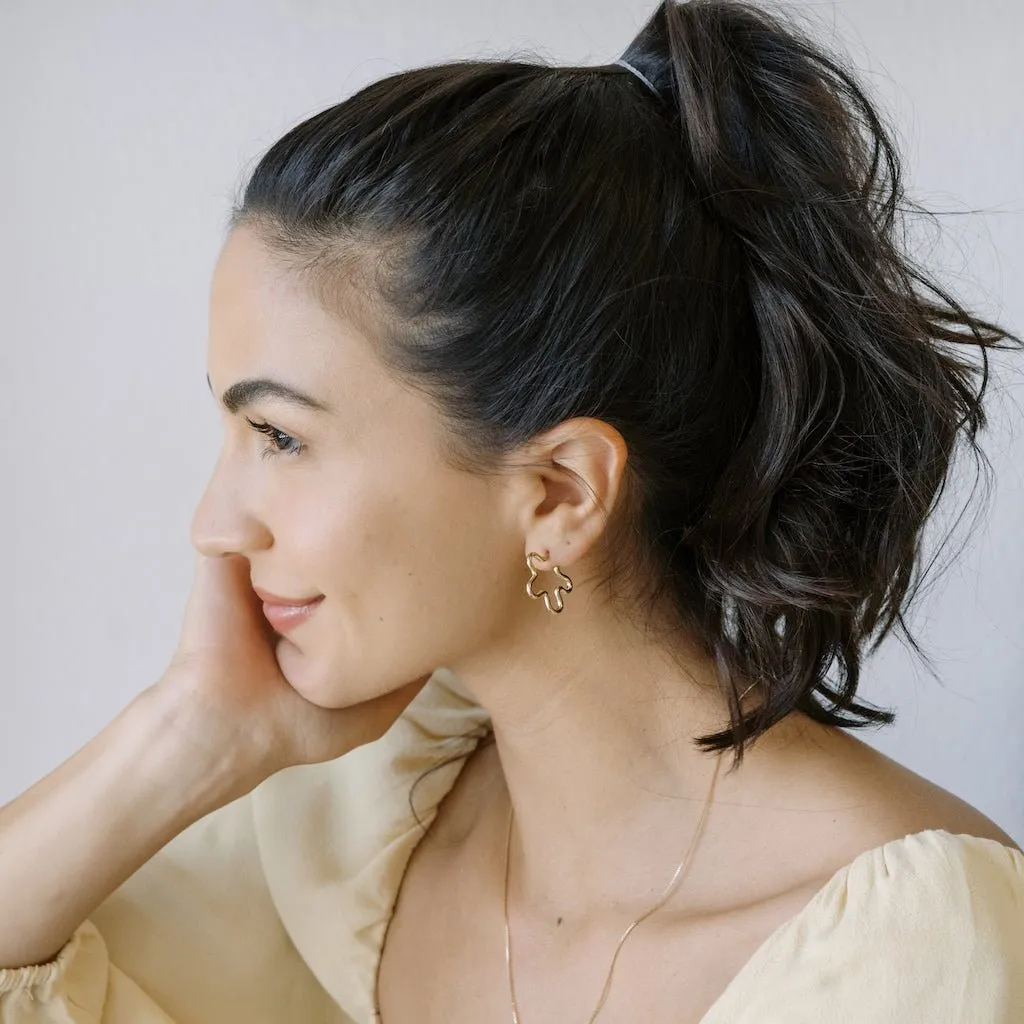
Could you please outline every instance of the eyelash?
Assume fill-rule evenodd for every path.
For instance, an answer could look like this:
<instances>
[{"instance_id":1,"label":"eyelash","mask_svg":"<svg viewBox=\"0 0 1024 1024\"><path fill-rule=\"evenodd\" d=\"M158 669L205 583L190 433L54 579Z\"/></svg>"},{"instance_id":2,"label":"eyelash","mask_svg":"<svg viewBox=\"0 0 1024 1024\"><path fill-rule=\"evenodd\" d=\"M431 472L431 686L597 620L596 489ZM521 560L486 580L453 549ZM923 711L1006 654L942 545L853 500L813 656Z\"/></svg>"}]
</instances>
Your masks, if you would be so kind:
<instances>
[{"instance_id":1,"label":"eyelash","mask_svg":"<svg viewBox=\"0 0 1024 1024\"><path fill-rule=\"evenodd\" d=\"M267 436L270 440L270 444L261 451L261 458L269 458L280 454L284 454L293 456L301 454L305 446L289 435L275 428L267 422L258 423L247 418L247 421L253 429ZM295 447L278 447L277 438L282 438Z\"/></svg>"}]
</instances>

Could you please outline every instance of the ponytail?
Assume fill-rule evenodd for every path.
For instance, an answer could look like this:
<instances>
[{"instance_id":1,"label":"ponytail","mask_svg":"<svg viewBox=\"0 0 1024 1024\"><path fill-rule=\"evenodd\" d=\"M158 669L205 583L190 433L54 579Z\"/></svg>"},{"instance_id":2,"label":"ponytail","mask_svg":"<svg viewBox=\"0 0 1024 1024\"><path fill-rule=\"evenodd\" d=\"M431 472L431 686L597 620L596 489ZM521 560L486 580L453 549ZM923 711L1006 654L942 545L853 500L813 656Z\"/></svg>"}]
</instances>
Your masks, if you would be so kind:
<instances>
[{"instance_id":1,"label":"ponytail","mask_svg":"<svg viewBox=\"0 0 1024 1024\"><path fill-rule=\"evenodd\" d=\"M898 152L874 108L849 70L788 22L741 0L663 3L623 56L667 83L677 108L679 135L690 180L705 213L737 242L748 330L721 338L760 366L749 416L705 501L701 517L686 533L693 570L704 587L701 633L710 639L731 696L733 674L762 681L766 699L745 719L732 699L732 729L698 739L712 750L766 729L795 708L828 725L855 727L894 720L894 714L855 702L863 646L874 633L873 651L896 625L919 653L901 615L920 583L912 587L921 529L942 492L960 432L987 464L974 438L988 422L981 403L989 377L987 348L1022 340L971 314L927 277L897 245L892 231L902 195ZM979 352L982 368L957 355L948 343ZM831 686L823 673L838 658L841 682Z\"/></svg>"}]
</instances>

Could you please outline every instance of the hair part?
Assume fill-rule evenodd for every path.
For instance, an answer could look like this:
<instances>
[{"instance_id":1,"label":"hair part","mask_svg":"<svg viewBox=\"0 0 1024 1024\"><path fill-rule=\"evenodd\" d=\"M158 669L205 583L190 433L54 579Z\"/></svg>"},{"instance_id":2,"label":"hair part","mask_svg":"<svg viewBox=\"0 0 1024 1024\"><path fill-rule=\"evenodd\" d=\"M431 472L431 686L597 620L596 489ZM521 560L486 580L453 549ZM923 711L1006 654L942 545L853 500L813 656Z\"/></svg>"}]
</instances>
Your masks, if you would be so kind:
<instances>
[{"instance_id":1,"label":"hair part","mask_svg":"<svg viewBox=\"0 0 1024 1024\"><path fill-rule=\"evenodd\" d=\"M249 224L332 311L364 328L386 366L429 398L439 411L451 464L479 474L515 471L530 439L569 417L597 417L618 429L629 447L622 499L607 516L600 587L668 639L686 633L714 662L730 725L694 742L708 753L732 748L737 768L746 747L795 709L830 727L860 728L894 721L895 713L856 700L862 660L895 628L925 658L902 617L919 590L921 530L945 488L955 450L964 441L988 469L975 437L988 424L982 403L989 377L987 348L1024 346L1020 338L968 311L910 258L897 236L905 201L899 155L889 129L849 66L786 18L744 0L665 0L622 54L655 84L657 96L620 65L562 68L531 60L461 61L413 69L381 79L291 129L261 157L232 212L230 225ZM746 712L738 699L749 679L760 684L763 700Z\"/></svg>"}]
</instances>

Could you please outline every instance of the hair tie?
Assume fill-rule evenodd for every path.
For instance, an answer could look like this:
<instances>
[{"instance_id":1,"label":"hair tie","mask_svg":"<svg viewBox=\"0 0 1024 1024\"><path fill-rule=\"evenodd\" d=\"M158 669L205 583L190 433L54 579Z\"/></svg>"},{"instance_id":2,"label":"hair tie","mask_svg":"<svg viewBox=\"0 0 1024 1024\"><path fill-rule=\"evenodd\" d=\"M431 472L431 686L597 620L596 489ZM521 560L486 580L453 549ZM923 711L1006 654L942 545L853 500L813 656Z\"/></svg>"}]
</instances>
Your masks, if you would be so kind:
<instances>
[{"instance_id":1,"label":"hair tie","mask_svg":"<svg viewBox=\"0 0 1024 1024\"><path fill-rule=\"evenodd\" d=\"M639 70L621 58L614 61L613 64L619 65L625 68L631 72L645 84L654 94L660 98L660 94L658 90L649 79L642 74Z\"/></svg>"}]
</instances>

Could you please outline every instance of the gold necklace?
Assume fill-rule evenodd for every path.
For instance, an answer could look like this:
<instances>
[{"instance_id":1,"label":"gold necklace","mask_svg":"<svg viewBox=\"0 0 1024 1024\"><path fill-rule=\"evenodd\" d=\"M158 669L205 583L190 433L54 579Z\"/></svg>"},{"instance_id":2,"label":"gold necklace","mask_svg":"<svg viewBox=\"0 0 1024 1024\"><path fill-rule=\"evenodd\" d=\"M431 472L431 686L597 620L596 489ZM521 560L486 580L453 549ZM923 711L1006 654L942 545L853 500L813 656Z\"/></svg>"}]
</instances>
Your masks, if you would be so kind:
<instances>
[{"instance_id":1,"label":"gold necklace","mask_svg":"<svg viewBox=\"0 0 1024 1024\"><path fill-rule=\"evenodd\" d=\"M654 905L628 927L620 939L614 953L599 1003L587 1023L592 1024L605 1003L610 986L613 971L620 950L626 939L639 924L663 905L672 894L690 857L700 835L710 807L721 763L722 752L719 752L711 782L701 815L688 848L664 894ZM505 859L505 878L504 909L506 962L510 989L512 1018L513 1024L520 1024L513 983L510 933L508 911L509 852L510 849L514 809L510 801L510 809Z\"/></svg>"}]
</instances>

